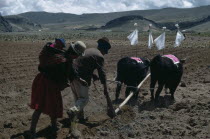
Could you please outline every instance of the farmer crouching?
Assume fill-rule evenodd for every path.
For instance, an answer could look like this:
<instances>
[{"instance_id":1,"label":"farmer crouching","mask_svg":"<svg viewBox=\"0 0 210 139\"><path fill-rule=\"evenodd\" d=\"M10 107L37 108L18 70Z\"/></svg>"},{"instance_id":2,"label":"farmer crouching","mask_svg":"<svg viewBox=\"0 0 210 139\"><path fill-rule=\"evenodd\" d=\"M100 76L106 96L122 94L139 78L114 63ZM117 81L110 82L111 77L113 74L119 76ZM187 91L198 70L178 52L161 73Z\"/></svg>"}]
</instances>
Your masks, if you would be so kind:
<instances>
[{"instance_id":1,"label":"farmer crouching","mask_svg":"<svg viewBox=\"0 0 210 139\"><path fill-rule=\"evenodd\" d=\"M77 128L77 121L80 120L84 120L84 112L83 110L87 103L88 103L89 97L88 93L89 87L91 84L91 79L93 75L94 70L97 69L99 77L100 80L103 85L104 90L104 94L107 95L108 93L107 89L106 76L104 68L104 55L107 54L111 46L109 42L108 38L104 37L97 41L99 47L95 48L90 48L85 50L85 55L75 60L74 67L77 71L79 76L80 77L85 80L88 84L87 87L77 80L73 80L71 84L71 88L74 95L75 101L75 105L69 109L67 113L69 116L71 120L71 127L69 137L74 136L72 137L77 137L81 136L80 132Z\"/></svg>"},{"instance_id":2,"label":"farmer crouching","mask_svg":"<svg viewBox=\"0 0 210 139\"><path fill-rule=\"evenodd\" d=\"M38 68L40 72L35 78L32 85L32 90L30 107L35 110L32 116L32 118L30 130L30 138L35 138L36 128L39 118L42 112L43 113L49 115L51 122L52 130L55 131L57 130L57 118L61 118L63 115L63 103L61 93L62 90L69 86L68 83L68 77L71 76L69 77L77 78L77 76L73 69L72 64L73 59L77 58L79 55L75 50L78 48L72 48L70 47L66 53L64 50L65 44L65 40L61 38L62 39L55 39L55 43L47 43L44 47L40 53L39 58L39 64ZM82 47L84 47L83 51L86 49L85 45ZM80 47L82 46L78 46L76 47Z\"/></svg>"}]
</instances>

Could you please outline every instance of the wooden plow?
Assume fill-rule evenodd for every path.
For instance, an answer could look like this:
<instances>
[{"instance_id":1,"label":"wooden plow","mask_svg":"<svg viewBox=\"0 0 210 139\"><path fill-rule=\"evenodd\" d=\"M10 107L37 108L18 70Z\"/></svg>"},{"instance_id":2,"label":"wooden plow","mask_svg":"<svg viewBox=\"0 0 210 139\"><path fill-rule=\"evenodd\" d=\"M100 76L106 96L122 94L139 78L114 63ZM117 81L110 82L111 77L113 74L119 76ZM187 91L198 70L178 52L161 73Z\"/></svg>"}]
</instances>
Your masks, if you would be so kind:
<instances>
[{"instance_id":1,"label":"wooden plow","mask_svg":"<svg viewBox=\"0 0 210 139\"><path fill-rule=\"evenodd\" d=\"M134 92L131 92L129 96L121 103L115 111L116 114L121 110L123 106L127 103L134 94ZM138 92L140 89L140 88L143 84L149 77L151 75L150 72L138 86L137 89Z\"/></svg>"}]
</instances>

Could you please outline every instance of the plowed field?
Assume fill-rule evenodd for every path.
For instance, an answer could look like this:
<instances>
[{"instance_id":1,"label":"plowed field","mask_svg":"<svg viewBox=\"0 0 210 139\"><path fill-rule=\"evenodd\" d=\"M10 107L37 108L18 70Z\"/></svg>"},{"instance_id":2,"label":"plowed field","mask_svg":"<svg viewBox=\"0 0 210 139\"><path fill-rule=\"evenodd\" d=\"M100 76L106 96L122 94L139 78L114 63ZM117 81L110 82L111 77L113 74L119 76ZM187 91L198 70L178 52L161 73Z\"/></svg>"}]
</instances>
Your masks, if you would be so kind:
<instances>
[{"instance_id":1,"label":"plowed field","mask_svg":"<svg viewBox=\"0 0 210 139\"><path fill-rule=\"evenodd\" d=\"M179 48L173 48L174 37L167 38L166 47L165 51L158 51L154 48L151 50L147 49L147 37L142 37L139 46L130 46L128 41L124 39L120 39L110 38L112 46L109 54L105 56L106 64L107 78L111 80L115 77L116 65L119 59L126 56L135 56L152 58L157 54L174 54L181 59L186 57L186 62L184 66L184 72L181 83L187 86L179 86L175 93L175 103L171 103L168 95L164 91L161 93L160 106L156 107L150 102L149 84L149 80L143 85L137 102L133 102L133 105L127 105L115 118L111 119L106 116L106 102L103 95L103 90L99 82L96 82L96 87L92 84L89 92L90 96L90 100L85 109L85 115L89 120L85 123L80 123L79 128L84 138L101 138L114 139L118 138L122 139L133 138L145 138L152 139L165 138L195 139L200 138L205 139L210 138L210 41L209 37L189 36ZM25 41L1 41L0 46L0 138L16 138L23 139L25 136L25 132L30 128L31 116L33 112L28 106L30 99L32 82L35 76L38 72L38 55L44 45L47 41ZM49 117L45 115L41 115L37 128L37 134L38 138L57 138L61 139L66 137L69 129L68 118L65 111L74 104L73 95L70 88L67 88L62 92L64 104L64 117L58 121L62 126L60 130L55 134L51 133L49 126L50 122ZM116 83L108 82L110 96L114 101ZM87 40L80 38L91 47L96 47L96 40L90 38ZM121 94L121 99L124 100L124 95L125 85ZM114 104L115 107L120 104ZM72 40L66 40L69 42Z\"/></svg>"}]
</instances>

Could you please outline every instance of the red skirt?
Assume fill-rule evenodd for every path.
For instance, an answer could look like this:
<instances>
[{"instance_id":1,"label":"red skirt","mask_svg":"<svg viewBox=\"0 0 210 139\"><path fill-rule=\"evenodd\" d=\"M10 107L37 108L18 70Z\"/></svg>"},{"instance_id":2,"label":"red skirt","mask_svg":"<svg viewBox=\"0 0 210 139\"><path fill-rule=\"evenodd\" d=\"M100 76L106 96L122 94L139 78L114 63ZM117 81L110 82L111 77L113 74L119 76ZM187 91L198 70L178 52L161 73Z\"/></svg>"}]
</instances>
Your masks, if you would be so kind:
<instances>
[{"instance_id":1,"label":"red skirt","mask_svg":"<svg viewBox=\"0 0 210 139\"><path fill-rule=\"evenodd\" d=\"M54 82L53 81L46 78L43 73L39 73L35 78L32 85L31 103L30 106L32 109L39 110L43 113L55 118L61 118L63 115L63 103L61 93L60 86L58 85Z\"/></svg>"}]
</instances>

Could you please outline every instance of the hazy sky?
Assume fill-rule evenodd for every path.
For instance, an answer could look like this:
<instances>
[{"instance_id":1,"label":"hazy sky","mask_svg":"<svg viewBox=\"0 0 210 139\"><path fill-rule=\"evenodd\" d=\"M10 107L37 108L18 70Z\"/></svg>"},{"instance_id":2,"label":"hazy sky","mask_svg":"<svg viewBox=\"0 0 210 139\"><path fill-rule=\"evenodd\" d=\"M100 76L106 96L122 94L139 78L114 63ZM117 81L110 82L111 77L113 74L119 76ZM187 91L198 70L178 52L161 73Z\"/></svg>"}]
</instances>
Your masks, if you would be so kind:
<instances>
[{"instance_id":1,"label":"hazy sky","mask_svg":"<svg viewBox=\"0 0 210 139\"><path fill-rule=\"evenodd\" d=\"M205 5L210 5L210 0L0 0L0 11L2 15L6 15L17 14L30 11L43 11L56 13L57 12L72 13L76 14L89 13L101 13L112 12L123 11L136 10L155 9L169 7L188 8L200 6Z\"/></svg>"}]
</instances>

